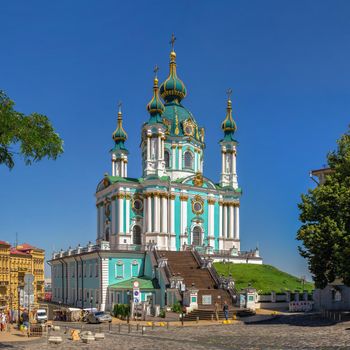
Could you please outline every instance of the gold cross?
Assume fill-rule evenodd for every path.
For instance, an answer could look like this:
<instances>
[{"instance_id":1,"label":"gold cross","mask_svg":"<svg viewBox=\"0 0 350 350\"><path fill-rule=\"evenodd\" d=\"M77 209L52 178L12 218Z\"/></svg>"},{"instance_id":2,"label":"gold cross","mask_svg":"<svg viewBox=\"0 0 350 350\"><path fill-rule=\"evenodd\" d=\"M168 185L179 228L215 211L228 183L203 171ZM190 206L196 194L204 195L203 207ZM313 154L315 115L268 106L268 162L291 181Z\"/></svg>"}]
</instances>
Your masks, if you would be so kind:
<instances>
[{"instance_id":1,"label":"gold cross","mask_svg":"<svg viewBox=\"0 0 350 350\"><path fill-rule=\"evenodd\" d=\"M230 100L232 94L232 90L230 87L226 92L229 100Z\"/></svg>"},{"instance_id":2,"label":"gold cross","mask_svg":"<svg viewBox=\"0 0 350 350\"><path fill-rule=\"evenodd\" d=\"M172 35L171 39L169 43L170 43L172 47L172 51L174 51L174 44L176 40L176 38L173 32Z\"/></svg>"},{"instance_id":3,"label":"gold cross","mask_svg":"<svg viewBox=\"0 0 350 350\"><path fill-rule=\"evenodd\" d=\"M155 65L153 72L155 73L155 77L157 78L157 73L159 70L159 69L158 65Z\"/></svg>"}]
</instances>

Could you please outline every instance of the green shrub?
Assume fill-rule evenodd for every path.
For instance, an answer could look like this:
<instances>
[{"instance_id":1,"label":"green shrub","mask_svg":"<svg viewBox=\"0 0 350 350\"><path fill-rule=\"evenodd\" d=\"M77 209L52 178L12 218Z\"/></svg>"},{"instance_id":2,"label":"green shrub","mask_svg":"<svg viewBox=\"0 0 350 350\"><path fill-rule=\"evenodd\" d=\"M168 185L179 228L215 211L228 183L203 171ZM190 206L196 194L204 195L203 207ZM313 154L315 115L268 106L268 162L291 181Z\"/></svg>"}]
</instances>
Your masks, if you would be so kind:
<instances>
[{"instance_id":1,"label":"green shrub","mask_svg":"<svg viewBox=\"0 0 350 350\"><path fill-rule=\"evenodd\" d=\"M119 318L124 319L128 316L130 315L130 306L126 304L115 304L113 310L113 314L114 316Z\"/></svg>"},{"instance_id":2,"label":"green shrub","mask_svg":"<svg viewBox=\"0 0 350 350\"><path fill-rule=\"evenodd\" d=\"M171 307L172 312L181 313L182 309L181 304L179 302L175 302L177 303L173 304L172 309Z\"/></svg>"},{"instance_id":3,"label":"green shrub","mask_svg":"<svg viewBox=\"0 0 350 350\"><path fill-rule=\"evenodd\" d=\"M159 317L164 318L166 317L166 313L165 309L161 309L159 315Z\"/></svg>"}]
</instances>

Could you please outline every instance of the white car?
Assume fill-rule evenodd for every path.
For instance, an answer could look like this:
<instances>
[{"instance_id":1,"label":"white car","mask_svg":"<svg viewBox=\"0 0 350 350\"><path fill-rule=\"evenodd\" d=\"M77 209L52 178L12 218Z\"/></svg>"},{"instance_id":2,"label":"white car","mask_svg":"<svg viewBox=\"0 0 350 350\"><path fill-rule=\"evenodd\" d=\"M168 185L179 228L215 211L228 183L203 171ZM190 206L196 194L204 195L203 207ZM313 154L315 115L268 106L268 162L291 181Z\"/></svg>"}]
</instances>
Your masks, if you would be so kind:
<instances>
[{"instance_id":1,"label":"white car","mask_svg":"<svg viewBox=\"0 0 350 350\"><path fill-rule=\"evenodd\" d=\"M111 323L112 321L112 316L104 312L93 312L88 315L87 320L88 323L98 323L107 322Z\"/></svg>"},{"instance_id":2,"label":"white car","mask_svg":"<svg viewBox=\"0 0 350 350\"><path fill-rule=\"evenodd\" d=\"M36 313L36 319L38 323L43 323L47 322L48 318L46 309L38 309Z\"/></svg>"}]
</instances>

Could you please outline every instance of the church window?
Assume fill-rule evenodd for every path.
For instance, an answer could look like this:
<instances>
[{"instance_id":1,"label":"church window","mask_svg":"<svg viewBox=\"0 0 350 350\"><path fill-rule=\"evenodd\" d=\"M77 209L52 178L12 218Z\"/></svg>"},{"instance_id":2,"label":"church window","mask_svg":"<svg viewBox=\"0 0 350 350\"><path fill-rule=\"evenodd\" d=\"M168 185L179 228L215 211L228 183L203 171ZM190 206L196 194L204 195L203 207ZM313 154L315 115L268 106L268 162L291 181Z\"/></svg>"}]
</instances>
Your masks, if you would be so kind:
<instances>
[{"instance_id":1,"label":"church window","mask_svg":"<svg viewBox=\"0 0 350 350\"><path fill-rule=\"evenodd\" d=\"M137 212L141 212L143 208L143 202L141 198L137 198L137 197L133 199L132 206L133 210Z\"/></svg>"},{"instance_id":2,"label":"church window","mask_svg":"<svg viewBox=\"0 0 350 350\"><path fill-rule=\"evenodd\" d=\"M135 225L133 228L133 244L137 245L141 245L141 227L139 225Z\"/></svg>"},{"instance_id":3,"label":"church window","mask_svg":"<svg viewBox=\"0 0 350 350\"><path fill-rule=\"evenodd\" d=\"M184 154L184 166L185 168L192 169L193 167L193 156L191 152L190 151L186 151Z\"/></svg>"},{"instance_id":4,"label":"church window","mask_svg":"<svg viewBox=\"0 0 350 350\"><path fill-rule=\"evenodd\" d=\"M165 163L165 167L168 168L170 167L170 155L168 151L164 151L164 157Z\"/></svg>"},{"instance_id":5,"label":"church window","mask_svg":"<svg viewBox=\"0 0 350 350\"><path fill-rule=\"evenodd\" d=\"M135 259L132 263L132 277L138 277L139 269L139 265L137 261Z\"/></svg>"},{"instance_id":6,"label":"church window","mask_svg":"<svg viewBox=\"0 0 350 350\"><path fill-rule=\"evenodd\" d=\"M200 246L201 244L201 236L202 232L200 227L199 226L195 226L193 229L192 236L193 234L192 245L196 246Z\"/></svg>"},{"instance_id":7,"label":"church window","mask_svg":"<svg viewBox=\"0 0 350 350\"><path fill-rule=\"evenodd\" d=\"M116 267L116 278L124 278L124 267L123 260L122 262L121 260L117 262Z\"/></svg>"}]
</instances>

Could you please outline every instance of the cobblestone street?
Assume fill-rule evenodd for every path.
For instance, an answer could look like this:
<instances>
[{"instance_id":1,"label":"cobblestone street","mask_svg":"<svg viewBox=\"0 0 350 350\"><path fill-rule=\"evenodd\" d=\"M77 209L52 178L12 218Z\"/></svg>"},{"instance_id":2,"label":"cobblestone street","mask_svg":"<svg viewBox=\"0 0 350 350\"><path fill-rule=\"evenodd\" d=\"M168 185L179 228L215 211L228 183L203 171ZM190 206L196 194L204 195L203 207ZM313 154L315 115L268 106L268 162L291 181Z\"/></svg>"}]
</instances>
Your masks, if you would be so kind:
<instances>
[{"instance_id":1,"label":"cobblestone street","mask_svg":"<svg viewBox=\"0 0 350 350\"><path fill-rule=\"evenodd\" d=\"M112 333L105 331L106 339L87 345L79 341L73 342L63 333L63 329L59 332L55 332L55 335L62 335L64 343L59 346L48 345L45 338L28 342L0 344L0 349L26 349L30 350L45 349L75 349L79 348L102 349L151 349L155 350L166 349L181 349L185 350L210 349L237 349L241 350L274 349L350 349L350 322L332 324L327 321L309 316L280 316L275 319L261 323L253 324L245 324L241 323L230 325L175 327L168 329L164 327L152 329L148 327L144 335L141 335L141 331L137 332L134 325L131 334L127 334L127 326L123 327L120 335L115 328ZM91 330L97 330L99 326L90 326Z\"/></svg>"}]
</instances>

